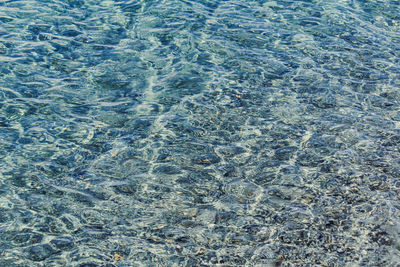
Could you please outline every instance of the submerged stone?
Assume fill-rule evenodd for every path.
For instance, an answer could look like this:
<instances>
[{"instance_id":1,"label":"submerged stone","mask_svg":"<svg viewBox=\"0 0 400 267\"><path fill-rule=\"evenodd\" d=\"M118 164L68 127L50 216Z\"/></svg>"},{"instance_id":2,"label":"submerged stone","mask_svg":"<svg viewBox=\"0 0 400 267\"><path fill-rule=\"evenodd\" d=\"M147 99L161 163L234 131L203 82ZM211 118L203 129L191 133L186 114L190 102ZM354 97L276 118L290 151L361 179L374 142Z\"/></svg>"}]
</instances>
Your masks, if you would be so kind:
<instances>
[{"instance_id":1,"label":"submerged stone","mask_svg":"<svg viewBox=\"0 0 400 267\"><path fill-rule=\"evenodd\" d=\"M204 155L197 157L192 160L193 162L193 163L201 165L210 165L215 164L219 162L220 162L220 158L217 156L213 154L208 154Z\"/></svg>"},{"instance_id":2,"label":"submerged stone","mask_svg":"<svg viewBox=\"0 0 400 267\"><path fill-rule=\"evenodd\" d=\"M162 166L158 166L153 169L153 173L159 173L171 175L175 174L179 174L182 172L177 167L169 165L160 165Z\"/></svg>"},{"instance_id":3,"label":"submerged stone","mask_svg":"<svg viewBox=\"0 0 400 267\"><path fill-rule=\"evenodd\" d=\"M66 250L70 249L74 247L74 242L72 238L70 237L59 237L54 239L50 242L56 249L61 250Z\"/></svg>"},{"instance_id":4,"label":"submerged stone","mask_svg":"<svg viewBox=\"0 0 400 267\"><path fill-rule=\"evenodd\" d=\"M30 260L35 261L42 261L50 257L51 256L57 252L48 244L42 244L44 245L39 245L33 246L31 247L26 250L27 256Z\"/></svg>"}]
</instances>

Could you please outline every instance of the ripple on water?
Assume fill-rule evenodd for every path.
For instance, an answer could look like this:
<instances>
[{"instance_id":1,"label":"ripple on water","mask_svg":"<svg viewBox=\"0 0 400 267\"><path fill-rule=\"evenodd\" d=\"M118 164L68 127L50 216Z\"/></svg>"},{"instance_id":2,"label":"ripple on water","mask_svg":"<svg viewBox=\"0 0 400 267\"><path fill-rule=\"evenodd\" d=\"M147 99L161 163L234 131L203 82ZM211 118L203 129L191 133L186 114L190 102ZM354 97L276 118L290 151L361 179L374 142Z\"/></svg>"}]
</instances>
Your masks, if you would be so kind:
<instances>
[{"instance_id":1,"label":"ripple on water","mask_svg":"<svg viewBox=\"0 0 400 267\"><path fill-rule=\"evenodd\" d=\"M390 266L400 261L398 255L399 183L400 163L398 159L399 127L399 5L394 1L360 1L329 3L325 1L248 1L245 6L237 0L161 1L110 1L70 0L65 2L47 1L4 1L0 3L0 188L1 266L41 265L46 266L105 266L158 265L163 266L236 265L315 265L344 266L349 264L381 266Z\"/></svg>"}]
</instances>

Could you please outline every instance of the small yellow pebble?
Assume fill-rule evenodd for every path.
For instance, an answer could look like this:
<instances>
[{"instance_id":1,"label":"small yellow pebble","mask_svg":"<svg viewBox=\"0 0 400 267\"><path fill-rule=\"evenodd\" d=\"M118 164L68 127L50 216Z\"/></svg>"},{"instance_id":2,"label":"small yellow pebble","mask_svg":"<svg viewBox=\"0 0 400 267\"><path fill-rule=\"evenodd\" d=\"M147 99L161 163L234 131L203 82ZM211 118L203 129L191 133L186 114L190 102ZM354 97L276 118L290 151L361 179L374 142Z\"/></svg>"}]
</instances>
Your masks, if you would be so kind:
<instances>
[{"instance_id":1,"label":"small yellow pebble","mask_svg":"<svg viewBox=\"0 0 400 267\"><path fill-rule=\"evenodd\" d=\"M124 257L120 254L116 253L114 255L114 260L117 261L124 259L122 258Z\"/></svg>"},{"instance_id":2,"label":"small yellow pebble","mask_svg":"<svg viewBox=\"0 0 400 267\"><path fill-rule=\"evenodd\" d=\"M188 215L189 217L193 217L196 216L197 212L197 209L194 209L190 211Z\"/></svg>"}]
</instances>

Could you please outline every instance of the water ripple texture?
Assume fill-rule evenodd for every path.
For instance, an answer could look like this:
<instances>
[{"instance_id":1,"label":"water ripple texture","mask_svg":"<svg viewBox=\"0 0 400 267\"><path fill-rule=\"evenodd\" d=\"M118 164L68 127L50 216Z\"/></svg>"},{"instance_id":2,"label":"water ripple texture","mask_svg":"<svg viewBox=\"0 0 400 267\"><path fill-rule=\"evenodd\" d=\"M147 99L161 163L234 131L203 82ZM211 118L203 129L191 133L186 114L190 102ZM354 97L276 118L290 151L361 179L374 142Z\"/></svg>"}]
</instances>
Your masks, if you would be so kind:
<instances>
[{"instance_id":1,"label":"water ripple texture","mask_svg":"<svg viewBox=\"0 0 400 267\"><path fill-rule=\"evenodd\" d=\"M400 2L393 0L364 1L290 0L104 0L0 0L0 266L358 266L396 266L400 258Z\"/></svg>"}]
</instances>

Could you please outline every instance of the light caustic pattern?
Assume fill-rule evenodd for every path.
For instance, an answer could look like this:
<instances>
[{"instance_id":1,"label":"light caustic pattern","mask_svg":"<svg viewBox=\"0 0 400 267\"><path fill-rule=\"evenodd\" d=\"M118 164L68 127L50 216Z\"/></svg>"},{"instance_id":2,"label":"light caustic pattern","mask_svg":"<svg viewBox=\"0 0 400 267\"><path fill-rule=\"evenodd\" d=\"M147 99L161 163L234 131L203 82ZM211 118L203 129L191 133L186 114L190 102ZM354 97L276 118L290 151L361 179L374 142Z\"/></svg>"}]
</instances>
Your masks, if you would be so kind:
<instances>
[{"instance_id":1,"label":"light caustic pattern","mask_svg":"<svg viewBox=\"0 0 400 267\"><path fill-rule=\"evenodd\" d=\"M0 7L0 266L345 266L393 266L399 262L400 118L400 5L398 1L286 1L193 0L147 1L40 0L32 1L2 0Z\"/></svg>"}]
</instances>

